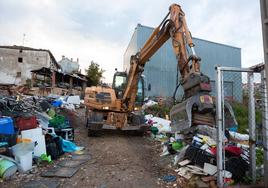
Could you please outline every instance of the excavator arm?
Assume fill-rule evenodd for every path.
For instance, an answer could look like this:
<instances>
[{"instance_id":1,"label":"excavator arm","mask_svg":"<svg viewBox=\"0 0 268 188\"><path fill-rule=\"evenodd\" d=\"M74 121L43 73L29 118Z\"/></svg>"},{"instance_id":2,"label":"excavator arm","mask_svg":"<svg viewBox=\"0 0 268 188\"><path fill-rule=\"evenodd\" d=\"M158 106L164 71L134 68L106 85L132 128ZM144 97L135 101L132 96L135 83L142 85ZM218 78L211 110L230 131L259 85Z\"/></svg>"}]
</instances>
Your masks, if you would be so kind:
<instances>
[{"instance_id":1,"label":"excavator arm","mask_svg":"<svg viewBox=\"0 0 268 188\"><path fill-rule=\"evenodd\" d=\"M193 95L198 91L202 90L206 91L210 91L209 80L209 78L205 76L200 73L200 67L199 63L201 59L197 57L194 48L194 46L191 35L186 22L185 15L180 6L176 4L172 4L169 9L168 13L158 27L154 29L151 35L139 52L135 55L131 57L130 63L130 67L127 85L124 93L122 107L126 110L133 111L134 107L137 90L137 86L140 76L144 69L146 63L167 40L171 38L172 40L173 49L177 59L177 65L181 75L182 84L187 98ZM191 55L187 51L187 46L191 49ZM203 87L200 84L202 81Z\"/></svg>"}]
</instances>

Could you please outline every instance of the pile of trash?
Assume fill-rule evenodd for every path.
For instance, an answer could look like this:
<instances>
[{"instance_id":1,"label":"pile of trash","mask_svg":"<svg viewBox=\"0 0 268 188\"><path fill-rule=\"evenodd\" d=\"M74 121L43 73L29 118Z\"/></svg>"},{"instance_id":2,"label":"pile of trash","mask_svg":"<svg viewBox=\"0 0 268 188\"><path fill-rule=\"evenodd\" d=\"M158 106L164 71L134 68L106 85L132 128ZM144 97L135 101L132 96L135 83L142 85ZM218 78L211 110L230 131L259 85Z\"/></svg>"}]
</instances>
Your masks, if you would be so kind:
<instances>
[{"instance_id":1,"label":"pile of trash","mask_svg":"<svg viewBox=\"0 0 268 188\"><path fill-rule=\"evenodd\" d=\"M164 118L170 114L170 110L171 106L170 105L170 101L167 100L169 99L164 99L163 98L156 100L159 102L157 102L154 100L150 99L146 99L144 105L143 104L142 109L145 113L146 114L152 114L154 116Z\"/></svg>"},{"instance_id":2,"label":"pile of trash","mask_svg":"<svg viewBox=\"0 0 268 188\"><path fill-rule=\"evenodd\" d=\"M151 125L151 136L156 140L160 141L163 149L162 153L159 155L162 157L169 156L173 156L170 162L177 176L171 175L168 177L175 181L175 179L183 179L182 182L186 182L185 186L187 187L193 184L199 185L201 181L211 187L216 187L217 169L217 161L216 156L217 146L216 141L217 137L216 132L216 128L205 125L200 125L188 128L179 132L172 132L170 124L170 120L157 117L150 114L145 116L146 122ZM225 158L224 182L227 185L231 185L235 183L243 182L245 177L248 175L249 167L249 135L237 133L235 128L225 130L224 149Z\"/></svg>"},{"instance_id":3,"label":"pile of trash","mask_svg":"<svg viewBox=\"0 0 268 188\"><path fill-rule=\"evenodd\" d=\"M74 145L74 129L70 123L69 119L61 114L61 110L75 111L75 108L80 106L80 96L66 96L68 97L56 96L41 97L31 96L19 95L17 96L0 96L0 178L4 179L10 177L18 171L21 173L29 172L33 167L34 163L38 164L43 162L50 163L58 158L66 152L71 152L80 151L84 148Z\"/></svg>"}]
</instances>

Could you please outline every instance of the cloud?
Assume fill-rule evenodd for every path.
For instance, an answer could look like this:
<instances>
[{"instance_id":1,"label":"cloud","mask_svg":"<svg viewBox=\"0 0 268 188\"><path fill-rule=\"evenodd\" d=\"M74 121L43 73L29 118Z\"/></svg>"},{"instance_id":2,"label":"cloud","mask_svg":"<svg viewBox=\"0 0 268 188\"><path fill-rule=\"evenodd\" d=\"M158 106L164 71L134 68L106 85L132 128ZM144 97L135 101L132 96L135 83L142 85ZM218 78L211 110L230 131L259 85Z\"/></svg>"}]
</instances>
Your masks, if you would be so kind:
<instances>
[{"instance_id":1,"label":"cloud","mask_svg":"<svg viewBox=\"0 0 268 188\"><path fill-rule=\"evenodd\" d=\"M51 3L51 1L45 1L40 4L34 1L24 4L17 4L13 1L6 3L0 2L1 10L5 13L0 22L0 28L6 28L0 31L1 36L0 39L4 44L11 45L15 44L20 46L22 43L23 33L26 33L25 45L37 48L41 48L50 49L59 61L62 55L66 55L66 56L80 59L82 71L89 65L91 60L97 61L106 72L104 76L110 80L114 71L114 68L120 68L122 61L122 55L124 51L124 46L119 42L111 40L105 40L105 37L95 36L90 31L84 31L80 29L83 28L82 22L75 21L64 7ZM21 7L13 14L6 10L12 10L17 7ZM42 11L45 9L50 11ZM106 35L110 35L108 31Z\"/></svg>"},{"instance_id":2,"label":"cloud","mask_svg":"<svg viewBox=\"0 0 268 188\"><path fill-rule=\"evenodd\" d=\"M196 12L197 14L192 16L188 14L189 22L191 23L193 35L197 37L213 41L235 46L241 48L242 52L242 66L246 67L254 65L259 63L263 61L262 37L261 24L261 20L259 6L259 1L240 0L232 1L219 1L207 0L204 7L202 7L201 11Z\"/></svg>"},{"instance_id":3,"label":"cloud","mask_svg":"<svg viewBox=\"0 0 268 188\"><path fill-rule=\"evenodd\" d=\"M25 45L38 48L50 49L58 60L64 55L71 58L80 58L81 69L85 69L89 64L91 60L98 62L105 71L106 81L111 82L112 77L115 68L122 69L123 61L123 55L137 23L154 27L158 25L167 13L169 5L174 2L170 0L161 0L157 1L151 0L138 1L134 0L104 0L100 1L86 0L60 0L56 1L50 0L27 0L23 1L9 0L10 1L0 0L0 10L1 14L0 21L0 40L3 45L22 45L23 32L26 34ZM204 0L200 1L192 0L181 0L177 2L181 4L187 18L188 24L193 36L213 41L236 46L242 48L242 65L246 67L258 63L263 60L263 56L259 5L259 1L243 0L230 1L228 0Z\"/></svg>"}]
</instances>

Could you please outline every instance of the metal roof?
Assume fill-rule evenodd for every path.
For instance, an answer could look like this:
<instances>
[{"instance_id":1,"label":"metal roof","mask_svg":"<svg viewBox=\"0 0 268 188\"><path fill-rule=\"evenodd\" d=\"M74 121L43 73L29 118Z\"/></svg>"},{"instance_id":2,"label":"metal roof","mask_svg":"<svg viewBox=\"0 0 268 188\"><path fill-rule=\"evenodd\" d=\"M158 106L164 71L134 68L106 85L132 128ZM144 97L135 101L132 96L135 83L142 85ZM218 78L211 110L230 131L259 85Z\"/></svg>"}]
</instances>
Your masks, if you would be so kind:
<instances>
[{"instance_id":1,"label":"metal roof","mask_svg":"<svg viewBox=\"0 0 268 188\"><path fill-rule=\"evenodd\" d=\"M85 75L79 74L73 73L75 74L70 74L57 71L54 71L57 73L63 75L65 75L75 78L85 81L88 81L87 77ZM51 75L52 71L51 69L44 67L42 67L42 68L34 70L32 70L30 71L41 75L47 75L47 74Z\"/></svg>"}]
</instances>

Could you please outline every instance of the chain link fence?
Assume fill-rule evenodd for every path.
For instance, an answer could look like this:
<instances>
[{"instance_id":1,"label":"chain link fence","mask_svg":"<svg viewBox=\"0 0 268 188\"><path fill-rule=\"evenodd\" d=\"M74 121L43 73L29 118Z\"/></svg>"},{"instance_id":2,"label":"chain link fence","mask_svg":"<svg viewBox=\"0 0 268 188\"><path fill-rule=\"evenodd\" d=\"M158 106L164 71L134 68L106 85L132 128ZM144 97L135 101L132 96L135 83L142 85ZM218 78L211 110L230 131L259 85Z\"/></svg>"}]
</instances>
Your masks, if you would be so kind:
<instances>
[{"instance_id":1,"label":"chain link fence","mask_svg":"<svg viewBox=\"0 0 268 188\"><path fill-rule=\"evenodd\" d=\"M217 77L215 84L215 90L217 114L217 129L218 133L217 148L217 161L218 175L217 179L218 187L223 187L226 176L226 171L228 171L230 158L228 158L224 148L228 145L233 144L233 142L242 149L242 153L240 156L250 169L243 168L250 173L243 177L243 181L247 183L254 183L264 177L264 160L267 150L267 133L267 117L267 95L266 95L263 65L259 65L251 69L228 67L216 67ZM226 109L227 104L231 104L235 119L236 124L230 124L228 118L228 113ZM229 137L227 142L225 142L227 134L226 133L227 132L232 134L232 138L237 138L230 141ZM242 166L240 165L237 169Z\"/></svg>"}]
</instances>

